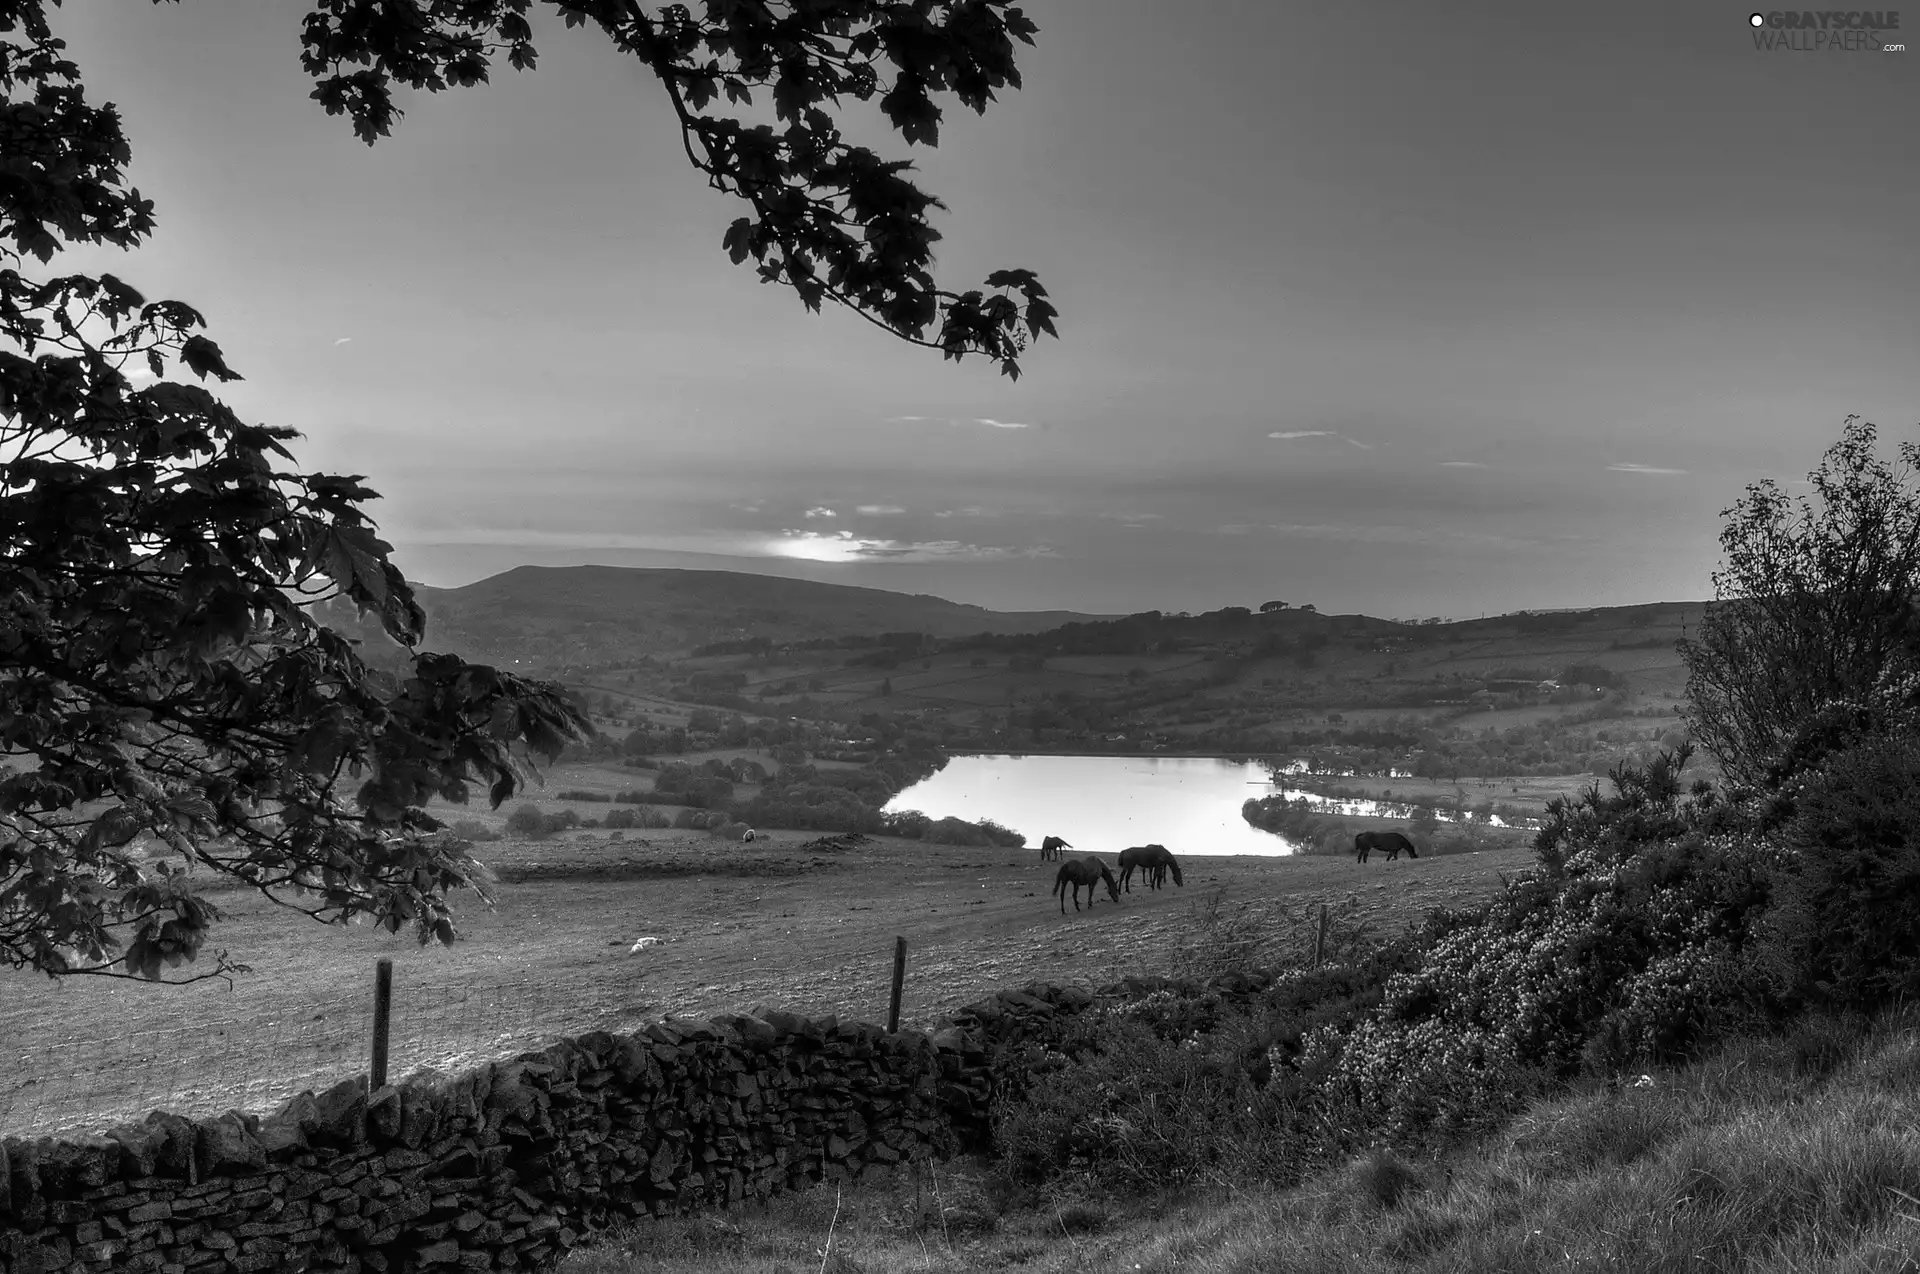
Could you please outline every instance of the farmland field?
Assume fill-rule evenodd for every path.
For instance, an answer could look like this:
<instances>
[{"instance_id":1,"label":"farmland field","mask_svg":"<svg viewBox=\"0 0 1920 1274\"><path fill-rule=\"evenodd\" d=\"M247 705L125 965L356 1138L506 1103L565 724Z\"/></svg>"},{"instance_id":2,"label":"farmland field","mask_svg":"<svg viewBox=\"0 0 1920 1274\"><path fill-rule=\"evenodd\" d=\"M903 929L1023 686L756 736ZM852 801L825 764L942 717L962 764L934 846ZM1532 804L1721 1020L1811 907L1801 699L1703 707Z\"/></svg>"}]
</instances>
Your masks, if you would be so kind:
<instances>
[{"instance_id":1,"label":"farmland field","mask_svg":"<svg viewBox=\"0 0 1920 1274\"><path fill-rule=\"evenodd\" d=\"M239 889L216 895L228 914L213 939L253 972L183 987L0 973L0 1129L13 1136L68 1126L104 1127L159 1107L190 1113L268 1109L301 1088L322 1088L365 1068L374 959L387 955L396 963L392 1076L426 1066L451 1070L589 1029L628 1029L665 1015L701 1015L768 1007L884 1022L894 936L910 943L902 1025L920 1027L997 988L1039 979L1100 983L1128 973L1173 972L1174 953L1200 936L1197 914L1211 895L1278 924L1311 903L1356 897L1360 912L1391 930L1435 905L1457 906L1487 895L1531 858L1525 847L1360 867L1347 858L1212 858L1186 853L1187 885L1061 915L1036 851L953 847L878 837L854 849L806 849L814 834L776 831L744 846L700 832L580 832L478 845L476 853L502 876L496 909L460 906L463 939L450 949L418 946L410 935L319 925ZM563 766L545 791L631 784ZM582 814L605 813L608 805L579 802Z\"/></svg>"}]
</instances>

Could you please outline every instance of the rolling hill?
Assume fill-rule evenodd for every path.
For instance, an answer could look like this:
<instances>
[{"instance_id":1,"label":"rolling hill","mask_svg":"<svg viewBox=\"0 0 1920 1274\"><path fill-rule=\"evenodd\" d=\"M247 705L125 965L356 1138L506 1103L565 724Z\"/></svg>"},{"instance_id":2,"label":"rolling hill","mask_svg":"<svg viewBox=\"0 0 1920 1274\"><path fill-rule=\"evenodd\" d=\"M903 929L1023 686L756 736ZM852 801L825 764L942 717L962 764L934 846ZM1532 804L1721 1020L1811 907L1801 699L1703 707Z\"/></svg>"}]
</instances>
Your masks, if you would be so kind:
<instances>
[{"instance_id":1,"label":"rolling hill","mask_svg":"<svg viewBox=\"0 0 1920 1274\"><path fill-rule=\"evenodd\" d=\"M949 638L981 632L1034 633L1072 622L1114 618L1066 611L999 612L938 598L806 580L723 571L593 566L559 567L522 566L457 589L415 587L430 620L425 648L453 652L478 661L525 668L599 664L688 649L702 643L750 637L787 641L870 633L916 631ZM393 647L376 629L353 618L350 607L336 605L321 612L320 619L350 636L368 641L370 656Z\"/></svg>"}]
</instances>

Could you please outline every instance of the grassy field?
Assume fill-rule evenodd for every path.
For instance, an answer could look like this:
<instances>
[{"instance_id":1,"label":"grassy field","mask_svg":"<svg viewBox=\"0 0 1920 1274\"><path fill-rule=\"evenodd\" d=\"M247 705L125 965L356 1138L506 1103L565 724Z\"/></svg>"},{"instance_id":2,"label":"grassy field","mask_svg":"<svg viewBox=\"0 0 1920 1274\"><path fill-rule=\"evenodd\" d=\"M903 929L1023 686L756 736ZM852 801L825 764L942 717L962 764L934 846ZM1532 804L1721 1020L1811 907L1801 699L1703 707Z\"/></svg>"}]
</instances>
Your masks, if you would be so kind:
<instances>
[{"instance_id":1,"label":"grassy field","mask_svg":"<svg viewBox=\"0 0 1920 1274\"><path fill-rule=\"evenodd\" d=\"M1270 1274L1463 1274L1469 1272L1621 1271L1636 1274L1907 1274L1920 1269L1920 1020L1909 1013L1865 1030L1847 1023L1813 1022L1786 1039L1735 1043L1694 1066L1640 1076L1612 1089L1594 1086L1537 1106L1497 1134L1435 1160L1410 1162L1381 1151L1289 1191L1226 1183L1207 1191L1140 1199L1110 1196L1090 1182L1032 1197L998 1182L985 1164L917 1165L885 1180L837 1191L833 1187L702 1217L646 1223L565 1260L561 1274L795 1274L801 1271L958 1273L1013 1268L1037 1274Z\"/></svg>"},{"instance_id":2,"label":"grassy field","mask_svg":"<svg viewBox=\"0 0 1920 1274\"><path fill-rule=\"evenodd\" d=\"M773 832L745 846L699 832L593 831L481 844L475 852L502 876L496 909L460 905L463 939L450 948L419 947L410 935L316 924L240 888L216 895L227 916L212 940L252 970L231 980L169 986L0 972L0 1129L16 1134L78 1124L102 1126L161 1107L192 1113L269 1108L303 1088L320 1088L362 1069L367 1053L374 960L395 960L394 1076L425 1065L447 1071L590 1029L628 1029L667 1014L696 1015L770 1007L883 1021L894 936L911 944L903 1021L919 1027L995 989L1038 979L1098 983L1136 972L1165 972L1192 935L1204 902L1219 895L1227 912L1277 930L1309 903L1347 899L1381 927L1398 927L1435 905L1459 906L1493 892L1499 877L1530 862L1526 848L1360 867L1348 860L1186 856L1188 885L1060 915L1037 851L963 848L884 838L842 853L809 851L810 832ZM604 817L610 804L552 800L553 791L646 785L636 772L565 765L530 795L544 808ZM516 800L497 813L435 806L435 813L501 826Z\"/></svg>"}]
</instances>

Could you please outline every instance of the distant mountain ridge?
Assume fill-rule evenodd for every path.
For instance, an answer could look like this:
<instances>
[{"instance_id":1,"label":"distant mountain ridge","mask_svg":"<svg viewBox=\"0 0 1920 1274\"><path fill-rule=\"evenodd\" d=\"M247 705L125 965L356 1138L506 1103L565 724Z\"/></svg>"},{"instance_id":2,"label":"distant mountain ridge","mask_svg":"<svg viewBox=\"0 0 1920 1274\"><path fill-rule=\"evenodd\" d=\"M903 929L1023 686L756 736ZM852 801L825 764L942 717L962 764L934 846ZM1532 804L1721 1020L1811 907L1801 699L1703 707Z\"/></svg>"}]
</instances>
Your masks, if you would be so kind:
<instances>
[{"instance_id":1,"label":"distant mountain ridge","mask_svg":"<svg viewBox=\"0 0 1920 1274\"><path fill-rule=\"evenodd\" d=\"M1068 623L1117 618L1069 611L998 612L929 595L729 571L595 566L522 566L459 588L414 587L429 620L425 647L504 666L595 664L646 654L656 655L714 641L763 636L778 641L912 630L950 638L982 632L1009 633L1041 632ZM335 606L319 616L331 626L377 647L392 645L372 627L353 618L350 607Z\"/></svg>"}]
</instances>

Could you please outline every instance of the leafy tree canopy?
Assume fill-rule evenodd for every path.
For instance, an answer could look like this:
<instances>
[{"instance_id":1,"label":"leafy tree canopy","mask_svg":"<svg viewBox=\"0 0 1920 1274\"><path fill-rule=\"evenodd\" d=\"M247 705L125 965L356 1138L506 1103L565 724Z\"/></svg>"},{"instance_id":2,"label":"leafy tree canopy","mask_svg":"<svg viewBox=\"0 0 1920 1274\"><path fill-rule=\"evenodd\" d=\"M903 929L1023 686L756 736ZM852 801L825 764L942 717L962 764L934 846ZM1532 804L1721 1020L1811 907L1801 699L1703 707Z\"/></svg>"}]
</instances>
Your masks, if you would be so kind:
<instances>
[{"instance_id":1,"label":"leafy tree canopy","mask_svg":"<svg viewBox=\"0 0 1920 1274\"><path fill-rule=\"evenodd\" d=\"M287 446L295 430L242 421L205 386L238 379L191 305L147 298L116 275L31 274L71 243L134 248L155 230L153 205L122 180L131 152L115 108L87 102L79 70L50 31L45 0L0 0L0 963L50 973L160 978L199 955L220 910L203 892L212 878L236 879L318 920L413 926L422 942L455 938L448 893L486 885L485 869L421 807L435 795L461 803L477 781L496 808L591 724L558 687L420 649L426 616L361 506L377 496L355 476L300 473ZM552 3L568 26L592 22L663 82L694 167L752 208L723 239L735 263L753 256L763 280L790 285L811 310L830 298L904 338L956 357L985 353L1013 376L1028 337L1052 330L1053 309L1030 271L999 270L976 292L941 291L931 277L934 199L911 184L908 165L844 143L831 113L845 97L872 98L908 143L935 143L946 93L979 112L1001 87L1018 85L1012 41L1031 42L1034 26L1004 0L708 0L703 14L622 0ZM485 82L494 56L532 68L530 0L327 0L309 13L300 36L316 99L371 144L400 118L393 86L433 91ZM343 597L412 654L398 676L379 671L310 611ZM721 98L747 106L768 95L780 126L750 125L708 109ZM238 968L220 951L202 978ZM156 378L136 390L130 362Z\"/></svg>"},{"instance_id":2,"label":"leafy tree canopy","mask_svg":"<svg viewBox=\"0 0 1920 1274\"><path fill-rule=\"evenodd\" d=\"M1691 731L1737 783L1773 791L1859 737L1884 731L1920 706L1920 543L1920 446L1900 443L1898 470L1877 458L1875 426L1853 415L1809 479L1813 498L1791 496L1771 479L1752 484L1742 499L1722 513L1725 566L1714 575L1717 600L1705 613L1698 636L1679 643L1689 670L1687 715Z\"/></svg>"}]
</instances>

